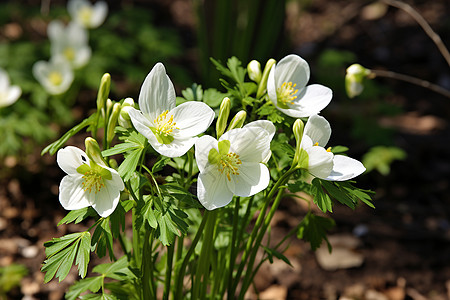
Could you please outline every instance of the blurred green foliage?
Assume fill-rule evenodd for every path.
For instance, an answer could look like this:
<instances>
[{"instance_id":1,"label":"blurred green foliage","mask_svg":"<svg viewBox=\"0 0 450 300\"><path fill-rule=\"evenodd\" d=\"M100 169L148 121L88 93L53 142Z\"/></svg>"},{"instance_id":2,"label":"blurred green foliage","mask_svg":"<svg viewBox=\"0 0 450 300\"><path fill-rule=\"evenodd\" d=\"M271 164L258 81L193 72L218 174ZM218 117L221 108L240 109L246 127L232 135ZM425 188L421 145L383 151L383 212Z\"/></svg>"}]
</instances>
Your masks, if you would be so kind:
<instances>
[{"instance_id":1,"label":"blurred green foliage","mask_svg":"<svg viewBox=\"0 0 450 300\"><path fill-rule=\"evenodd\" d=\"M12 264L4 267L0 267L0 299L7 299L7 293L15 287L19 286L22 278L27 275L28 271L26 267L22 265L18 264Z\"/></svg>"}]
</instances>

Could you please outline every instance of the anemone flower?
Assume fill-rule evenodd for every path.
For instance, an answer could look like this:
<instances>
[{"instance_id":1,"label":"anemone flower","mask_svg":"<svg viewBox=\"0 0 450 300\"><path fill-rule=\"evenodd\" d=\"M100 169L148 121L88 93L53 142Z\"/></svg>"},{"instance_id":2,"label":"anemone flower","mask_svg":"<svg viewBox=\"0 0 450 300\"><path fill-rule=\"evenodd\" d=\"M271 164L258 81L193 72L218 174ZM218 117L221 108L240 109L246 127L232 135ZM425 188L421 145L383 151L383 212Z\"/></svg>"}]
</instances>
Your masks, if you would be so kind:
<instances>
[{"instance_id":1,"label":"anemone flower","mask_svg":"<svg viewBox=\"0 0 450 300\"><path fill-rule=\"evenodd\" d=\"M3 107L8 106L12 104L17 101L21 94L21 90L19 86L11 85L10 86L10 82L8 74L2 69L0 69L0 107Z\"/></svg>"},{"instance_id":2,"label":"anemone flower","mask_svg":"<svg viewBox=\"0 0 450 300\"><path fill-rule=\"evenodd\" d=\"M73 71L67 61L61 58L53 58L48 62L44 61L40 61L36 62L33 66L33 75L49 94L56 95L61 94L67 91L70 87L73 81L74 77Z\"/></svg>"},{"instance_id":3,"label":"anemone flower","mask_svg":"<svg viewBox=\"0 0 450 300\"><path fill-rule=\"evenodd\" d=\"M330 103L332 96L332 91L327 87L318 84L306 85L310 77L310 71L308 63L303 59L296 55L288 55L279 61L270 71L267 83L267 92L269 98L278 110L289 116L297 118L306 117L317 114Z\"/></svg>"},{"instance_id":4,"label":"anemone flower","mask_svg":"<svg viewBox=\"0 0 450 300\"><path fill-rule=\"evenodd\" d=\"M270 143L276 128L270 121L257 121L240 128L233 129L224 133L218 140L208 135L204 135L197 140L195 144L195 156L200 173L198 177L197 188L197 193L199 201L206 209L211 210L225 206L231 202L233 195L242 196L244 197L253 195L263 190L268 186L270 179L269 171L267 167L264 163L270 158Z\"/></svg>"},{"instance_id":5,"label":"anemone flower","mask_svg":"<svg viewBox=\"0 0 450 300\"><path fill-rule=\"evenodd\" d=\"M120 176L117 171L104 165L100 165L89 159L85 152L76 147L68 146L58 151L57 156L57 162L60 167L67 175L62 179L59 189L59 199L62 206L67 210L75 210L90 206L94 208L101 217L107 217L114 211L118 204L120 196L120 191L124 190L124 184Z\"/></svg>"},{"instance_id":6,"label":"anemone flower","mask_svg":"<svg viewBox=\"0 0 450 300\"><path fill-rule=\"evenodd\" d=\"M325 180L334 181L343 181L351 179L362 174L365 170L365 168L361 162L352 158L342 155L335 155L331 152L331 148L325 149L324 147L328 142L331 135L331 129L330 125L326 119L317 115L313 115L308 120L305 126L300 147L301 151L299 162L300 167L308 170L309 173L314 176Z\"/></svg>"},{"instance_id":7,"label":"anemone flower","mask_svg":"<svg viewBox=\"0 0 450 300\"><path fill-rule=\"evenodd\" d=\"M198 134L202 133L207 129L214 119L214 112L209 106L202 102L193 101L189 101L177 106L174 87L168 76L162 63L157 63L146 77L140 91L138 103L140 107L140 111L133 108L129 109L129 115L133 124L137 131L147 138L152 147L159 153L168 157L178 157L184 155L194 144Z\"/></svg>"},{"instance_id":8,"label":"anemone flower","mask_svg":"<svg viewBox=\"0 0 450 300\"><path fill-rule=\"evenodd\" d=\"M88 34L86 30L74 22L70 22L66 27L60 20L54 20L49 23L47 30L48 35L51 42L51 53L52 57L62 57L68 61L73 68L77 69L86 65L91 57L91 49L88 44Z\"/></svg>"},{"instance_id":9,"label":"anemone flower","mask_svg":"<svg viewBox=\"0 0 450 300\"><path fill-rule=\"evenodd\" d=\"M104 21L107 15L108 9L107 3L103 1L98 1L93 6L89 1L83 0L70 0L67 5L68 11L73 20L83 27L90 29L99 27Z\"/></svg>"}]
</instances>

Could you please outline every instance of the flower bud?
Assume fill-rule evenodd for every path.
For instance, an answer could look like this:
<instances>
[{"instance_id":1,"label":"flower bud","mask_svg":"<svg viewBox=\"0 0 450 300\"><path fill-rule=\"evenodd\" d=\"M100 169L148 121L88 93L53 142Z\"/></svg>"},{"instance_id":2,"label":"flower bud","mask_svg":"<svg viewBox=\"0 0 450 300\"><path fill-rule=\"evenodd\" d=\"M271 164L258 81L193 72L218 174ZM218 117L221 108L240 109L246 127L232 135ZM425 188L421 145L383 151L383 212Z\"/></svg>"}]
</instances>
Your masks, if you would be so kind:
<instances>
[{"instance_id":1,"label":"flower bud","mask_svg":"<svg viewBox=\"0 0 450 300\"><path fill-rule=\"evenodd\" d=\"M91 137L86 137L85 142L86 153L90 160L99 165L105 165L105 162L101 154L101 151L99 146L96 140Z\"/></svg>"},{"instance_id":2,"label":"flower bud","mask_svg":"<svg viewBox=\"0 0 450 300\"><path fill-rule=\"evenodd\" d=\"M295 166L299 161L301 153L301 149L300 147L303 135L304 128L304 124L302 120L300 119L298 119L294 122L293 127L293 131L296 141L296 148L292 165Z\"/></svg>"},{"instance_id":3,"label":"flower bud","mask_svg":"<svg viewBox=\"0 0 450 300\"><path fill-rule=\"evenodd\" d=\"M126 98L122 104L121 107L118 121L119 125L125 128L131 128L132 124L131 125L131 120L129 115L129 111L133 108L134 108L134 100L131 98Z\"/></svg>"},{"instance_id":4,"label":"flower bud","mask_svg":"<svg viewBox=\"0 0 450 300\"><path fill-rule=\"evenodd\" d=\"M362 93L363 89L364 89L363 82L366 77L371 74L370 70L365 68L359 64L354 64L347 68L346 72L345 81L345 86L347 94L350 98L357 96Z\"/></svg>"},{"instance_id":5,"label":"flower bud","mask_svg":"<svg viewBox=\"0 0 450 300\"><path fill-rule=\"evenodd\" d=\"M98 92L97 99L97 111L101 110L105 106L107 99L109 95L111 82L111 77L109 73L106 73L102 76Z\"/></svg>"},{"instance_id":6,"label":"flower bud","mask_svg":"<svg viewBox=\"0 0 450 300\"><path fill-rule=\"evenodd\" d=\"M271 69L272 67L276 62L274 59L269 59L266 64L263 72L261 80L259 84L256 97L259 99L260 98L263 96L266 90L268 77Z\"/></svg>"},{"instance_id":7,"label":"flower bud","mask_svg":"<svg viewBox=\"0 0 450 300\"><path fill-rule=\"evenodd\" d=\"M227 131L228 131L235 128L241 128L243 125L245 121L246 117L246 111L241 110L234 116L229 125Z\"/></svg>"},{"instance_id":8,"label":"flower bud","mask_svg":"<svg viewBox=\"0 0 450 300\"><path fill-rule=\"evenodd\" d=\"M258 84L260 83L262 76L260 63L256 60L252 60L247 66L247 68L248 74L250 79L254 81Z\"/></svg>"},{"instance_id":9,"label":"flower bud","mask_svg":"<svg viewBox=\"0 0 450 300\"><path fill-rule=\"evenodd\" d=\"M115 135L115 128L117 124L118 119L121 111L121 104L117 103L116 102L113 106L111 114L108 121L107 136L107 140L108 144L111 143L111 142Z\"/></svg>"},{"instance_id":10,"label":"flower bud","mask_svg":"<svg viewBox=\"0 0 450 300\"><path fill-rule=\"evenodd\" d=\"M231 108L231 100L227 97L225 97L222 102L220 106L219 115L216 124L216 130L217 138L219 138L224 132L226 128L229 115Z\"/></svg>"}]
</instances>

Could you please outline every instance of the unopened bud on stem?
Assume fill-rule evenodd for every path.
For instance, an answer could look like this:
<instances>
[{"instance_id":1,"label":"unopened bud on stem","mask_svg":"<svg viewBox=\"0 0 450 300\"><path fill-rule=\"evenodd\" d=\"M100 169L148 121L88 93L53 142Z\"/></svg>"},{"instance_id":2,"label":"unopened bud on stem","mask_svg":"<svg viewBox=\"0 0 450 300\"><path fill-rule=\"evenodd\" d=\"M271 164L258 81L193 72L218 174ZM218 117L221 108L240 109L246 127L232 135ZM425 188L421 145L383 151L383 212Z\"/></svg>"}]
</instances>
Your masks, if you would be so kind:
<instances>
[{"instance_id":1,"label":"unopened bud on stem","mask_svg":"<svg viewBox=\"0 0 450 300\"><path fill-rule=\"evenodd\" d=\"M363 81L371 74L370 70L365 68L359 64L354 64L347 68L346 72L345 81L345 86L347 94L350 98L352 98L361 94L364 88Z\"/></svg>"},{"instance_id":2,"label":"unopened bud on stem","mask_svg":"<svg viewBox=\"0 0 450 300\"><path fill-rule=\"evenodd\" d=\"M221 103L218 118L216 124L216 130L217 138L219 138L224 132L226 128L229 115L231 108L231 100L227 97L225 97Z\"/></svg>"},{"instance_id":3,"label":"unopened bud on stem","mask_svg":"<svg viewBox=\"0 0 450 300\"><path fill-rule=\"evenodd\" d=\"M91 137L86 137L85 142L86 153L90 160L99 165L105 165L105 162L101 154L101 151L99 146L96 140Z\"/></svg>"},{"instance_id":4,"label":"unopened bud on stem","mask_svg":"<svg viewBox=\"0 0 450 300\"><path fill-rule=\"evenodd\" d=\"M119 103L115 103L113 106L111 114L108 121L107 134L107 143L110 144L114 137L115 133L115 128L117 124L118 119L121 111L121 104Z\"/></svg>"},{"instance_id":5,"label":"unopened bud on stem","mask_svg":"<svg viewBox=\"0 0 450 300\"><path fill-rule=\"evenodd\" d=\"M245 121L246 117L246 111L241 110L234 116L229 125L227 131L228 131L235 128L241 128L243 125Z\"/></svg>"},{"instance_id":6,"label":"unopened bud on stem","mask_svg":"<svg viewBox=\"0 0 450 300\"><path fill-rule=\"evenodd\" d=\"M111 77L109 73L106 73L102 76L98 92L97 99L97 110L100 111L105 106L107 98L108 98L110 90L111 81Z\"/></svg>"},{"instance_id":7,"label":"unopened bud on stem","mask_svg":"<svg viewBox=\"0 0 450 300\"><path fill-rule=\"evenodd\" d=\"M300 147L303 135L304 128L304 124L302 120L300 119L298 119L294 122L293 127L293 131L296 141L296 148L292 165L294 166L298 164L300 157L301 153L301 149Z\"/></svg>"},{"instance_id":8,"label":"unopened bud on stem","mask_svg":"<svg viewBox=\"0 0 450 300\"><path fill-rule=\"evenodd\" d=\"M253 60L247 65L247 69L248 73L250 79L254 81L258 84L260 83L262 76L261 68L260 64L257 60Z\"/></svg>"},{"instance_id":9,"label":"unopened bud on stem","mask_svg":"<svg viewBox=\"0 0 450 300\"><path fill-rule=\"evenodd\" d=\"M256 97L259 99L260 98L263 96L266 90L268 77L271 69L272 67L276 62L274 59L269 59L266 64L264 69L260 83L259 83Z\"/></svg>"}]
</instances>

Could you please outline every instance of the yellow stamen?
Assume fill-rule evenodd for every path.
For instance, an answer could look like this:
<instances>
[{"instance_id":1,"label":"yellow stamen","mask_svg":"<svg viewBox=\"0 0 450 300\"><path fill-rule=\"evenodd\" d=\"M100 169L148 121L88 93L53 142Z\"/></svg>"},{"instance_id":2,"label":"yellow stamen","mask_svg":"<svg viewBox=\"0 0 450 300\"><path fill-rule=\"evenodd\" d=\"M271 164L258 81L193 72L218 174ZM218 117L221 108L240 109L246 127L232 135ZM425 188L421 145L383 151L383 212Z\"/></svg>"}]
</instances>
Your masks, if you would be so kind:
<instances>
[{"instance_id":1,"label":"yellow stamen","mask_svg":"<svg viewBox=\"0 0 450 300\"><path fill-rule=\"evenodd\" d=\"M332 147L330 147L326 149L327 152L331 152Z\"/></svg>"},{"instance_id":2,"label":"yellow stamen","mask_svg":"<svg viewBox=\"0 0 450 300\"><path fill-rule=\"evenodd\" d=\"M239 159L239 155L233 152L228 153L224 155L223 154L219 163L219 170L223 175L224 171L226 175L228 180L231 181L231 176L229 175L239 175L239 167L242 163L243 162Z\"/></svg>"},{"instance_id":3,"label":"yellow stamen","mask_svg":"<svg viewBox=\"0 0 450 300\"><path fill-rule=\"evenodd\" d=\"M294 100L298 97L294 95L297 94L298 90L299 89L295 89L296 85L291 82L284 82L277 90L277 96L278 102L284 104L284 105L289 104L294 104Z\"/></svg>"},{"instance_id":4,"label":"yellow stamen","mask_svg":"<svg viewBox=\"0 0 450 300\"><path fill-rule=\"evenodd\" d=\"M84 26L89 27L92 17L92 9L90 8L91 7L85 6L81 8L78 13L78 18Z\"/></svg>"},{"instance_id":5,"label":"yellow stamen","mask_svg":"<svg viewBox=\"0 0 450 300\"><path fill-rule=\"evenodd\" d=\"M315 146L319 146L319 143L317 142L313 145Z\"/></svg>"},{"instance_id":6,"label":"yellow stamen","mask_svg":"<svg viewBox=\"0 0 450 300\"><path fill-rule=\"evenodd\" d=\"M86 172L85 173L82 177L84 180L82 184L82 186L83 190L89 192L90 194L93 189L95 193L100 192L101 188L105 186L102 177L98 172L91 170Z\"/></svg>"},{"instance_id":7,"label":"yellow stamen","mask_svg":"<svg viewBox=\"0 0 450 300\"><path fill-rule=\"evenodd\" d=\"M166 116L168 115L168 110L167 110L162 113L154 120L156 132L161 135L168 136L172 134L175 128L176 129L180 129L176 127L176 122L173 121L173 115L170 115L170 117Z\"/></svg>"}]
</instances>

